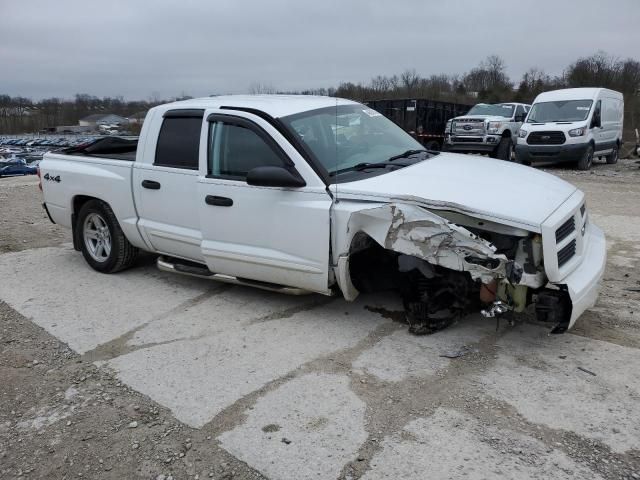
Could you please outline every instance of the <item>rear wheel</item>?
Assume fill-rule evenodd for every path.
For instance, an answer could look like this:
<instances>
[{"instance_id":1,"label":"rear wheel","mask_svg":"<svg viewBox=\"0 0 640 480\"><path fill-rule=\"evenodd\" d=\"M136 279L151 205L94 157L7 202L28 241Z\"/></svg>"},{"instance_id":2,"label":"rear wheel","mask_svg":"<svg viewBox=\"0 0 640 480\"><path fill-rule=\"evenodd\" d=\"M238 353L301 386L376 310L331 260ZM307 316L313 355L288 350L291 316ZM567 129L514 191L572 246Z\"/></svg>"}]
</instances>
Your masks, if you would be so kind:
<instances>
[{"instance_id":1,"label":"rear wheel","mask_svg":"<svg viewBox=\"0 0 640 480\"><path fill-rule=\"evenodd\" d=\"M127 268L131 266L138 254L138 249L129 243L121 229L115 216L108 204L98 200L91 200L83 205L78 215L76 233L81 250L86 261L95 270L105 273L113 273Z\"/></svg>"},{"instance_id":2,"label":"rear wheel","mask_svg":"<svg viewBox=\"0 0 640 480\"><path fill-rule=\"evenodd\" d=\"M577 163L578 170L588 170L592 167L593 159L594 150L593 145L590 144L585 151L583 155Z\"/></svg>"},{"instance_id":3,"label":"rear wheel","mask_svg":"<svg viewBox=\"0 0 640 480\"><path fill-rule=\"evenodd\" d=\"M605 157L607 165L608 164L616 164L618 160L619 156L619 149L617 145L615 145L611 153Z\"/></svg>"}]
</instances>

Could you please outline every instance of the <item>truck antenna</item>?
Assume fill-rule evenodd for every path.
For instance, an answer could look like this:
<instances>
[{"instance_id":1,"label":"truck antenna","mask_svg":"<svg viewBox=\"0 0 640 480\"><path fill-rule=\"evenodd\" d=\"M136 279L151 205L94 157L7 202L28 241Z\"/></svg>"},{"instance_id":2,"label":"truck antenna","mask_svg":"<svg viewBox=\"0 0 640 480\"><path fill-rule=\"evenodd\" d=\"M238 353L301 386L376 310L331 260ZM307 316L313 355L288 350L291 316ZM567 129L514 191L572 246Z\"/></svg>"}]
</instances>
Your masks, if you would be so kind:
<instances>
[{"instance_id":1,"label":"truck antenna","mask_svg":"<svg viewBox=\"0 0 640 480\"><path fill-rule=\"evenodd\" d=\"M338 98L336 95L335 100L335 126L334 133L335 155L335 163L334 178L336 179L335 184L335 202L338 203L338 184L337 180L338 160L338 143L337 139L338 133L337 135L338 127Z\"/></svg>"}]
</instances>

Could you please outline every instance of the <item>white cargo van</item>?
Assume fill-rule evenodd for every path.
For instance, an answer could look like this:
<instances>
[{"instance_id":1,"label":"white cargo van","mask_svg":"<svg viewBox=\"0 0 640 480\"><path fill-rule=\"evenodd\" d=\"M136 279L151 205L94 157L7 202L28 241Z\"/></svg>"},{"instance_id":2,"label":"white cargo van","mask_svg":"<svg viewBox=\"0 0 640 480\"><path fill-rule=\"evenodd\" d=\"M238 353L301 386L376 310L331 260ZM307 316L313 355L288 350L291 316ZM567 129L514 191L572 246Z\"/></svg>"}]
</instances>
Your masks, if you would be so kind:
<instances>
[{"instance_id":1,"label":"white cargo van","mask_svg":"<svg viewBox=\"0 0 640 480\"><path fill-rule=\"evenodd\" d=\"M519 132L516 150L516 160L520 163L530 164L536 162L572 162L581 170L589 170L595 157L604 157L607 163L612 164L617 162L622 140L624 105L622 93L602 88L576 88L545 92L537 96Z\"/></svg>"}]
</instances>

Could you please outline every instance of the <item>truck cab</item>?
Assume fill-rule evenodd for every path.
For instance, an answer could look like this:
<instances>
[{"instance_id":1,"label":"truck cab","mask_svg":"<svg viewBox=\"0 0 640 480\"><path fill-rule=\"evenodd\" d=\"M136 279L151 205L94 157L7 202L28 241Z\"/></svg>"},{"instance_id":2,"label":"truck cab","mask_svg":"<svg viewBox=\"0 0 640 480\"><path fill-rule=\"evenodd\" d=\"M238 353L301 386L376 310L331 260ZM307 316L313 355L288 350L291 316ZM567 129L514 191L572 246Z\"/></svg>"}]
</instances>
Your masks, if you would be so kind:
<instances>
[{"instance_id":1,"label":"truck cab","mask_svg":"<svg viewBox=\"0 0 640 480\"><path fill-rule=\"evenodd\" d=\"M452 152L467 153L488 154L493 158L505 160L511 160L517 137L517 133L531 106L527 104L513 103L487 104L481 103L474 106L466 115L454 118L447 122L445 143L443 150Z\"/></svg>"}]
</instances>

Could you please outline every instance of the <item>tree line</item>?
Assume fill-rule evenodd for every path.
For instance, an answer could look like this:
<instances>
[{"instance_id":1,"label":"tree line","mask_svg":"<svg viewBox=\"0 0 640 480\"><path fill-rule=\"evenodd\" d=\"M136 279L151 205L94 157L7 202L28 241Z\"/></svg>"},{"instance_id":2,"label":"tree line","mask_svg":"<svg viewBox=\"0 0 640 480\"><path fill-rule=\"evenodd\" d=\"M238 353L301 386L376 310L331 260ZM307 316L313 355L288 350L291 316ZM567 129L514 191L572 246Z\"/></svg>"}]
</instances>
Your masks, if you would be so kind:
<instances>
[{"instance_id":1,"label":"tree line","mask_svg":"<svg viewBox=\"0 0 640 480\"><path fill-rule=\"evenodd\" d=\"M437 74L422 76L414 68L395 75L377 75L367 82L356 83L344 81L335 87L311 89L293 92L282 92L271 85L254 82L249 88L250 93L294 93L336 96L360 101L401 98L424 98L472 105L478 102L498 102L513 101L529 103L541 92L562 88L583 87L604 87L619 91L625 96L625 130L630 142L633 129L640 128L640 62L634 59L618 59L602 51L590 56L581 58L570 64L560 75L550 75L540 68L532 68L523 74L519 81L513 82L508 76L504 59L492 54L466 73L453 75ZM167 101L191 97L185 96L162 101L157 94L145 101L126 101L121 97L110 97L100 98L80 93L70 100L51 98L35 101L26 98L0 95L0 133L34 132L46 127L58 125L76 125L79 119L93 113L113 113L127 117Z\"/></svg>"}]
</instances>

